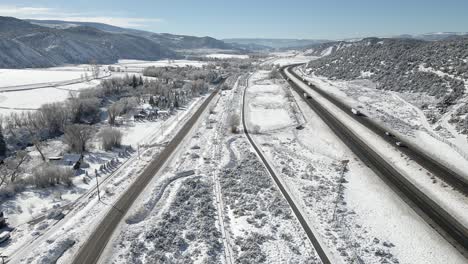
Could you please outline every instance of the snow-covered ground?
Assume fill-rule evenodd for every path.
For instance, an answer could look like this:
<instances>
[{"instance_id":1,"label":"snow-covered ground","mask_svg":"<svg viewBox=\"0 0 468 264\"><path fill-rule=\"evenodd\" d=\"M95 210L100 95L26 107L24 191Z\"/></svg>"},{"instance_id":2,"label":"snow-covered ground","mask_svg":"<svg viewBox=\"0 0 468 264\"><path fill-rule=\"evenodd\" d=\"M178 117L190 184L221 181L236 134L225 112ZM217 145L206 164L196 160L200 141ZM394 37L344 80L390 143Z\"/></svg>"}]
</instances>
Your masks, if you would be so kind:
<instances>
[{"instance_id":1,"label":"snow-covered ground","mask_svg":"<svg viewBox=\"0 0 468 264\"><path fill-rule=\"evenodd\" d=\"M308 106L297 93L289 94L288 90L282 87L282 83L266 80L268 72L257 72L251 79L251 84L247 93L248 110L263 111L265 115L247 113L251 131L253 125L264 124L259 133L253 136L281 176L294 198L317 231L322 241L340 261L350 263L358 259L364 263L439 263L443 262L462 263L466 261L462 256L403 201L376 175L351 152L333 133L326 125ZM281 104L275 103L261 109L257 107L259 97L272 96L277 103L282 96ZM289 116L270 114L278 111L288 112ZM304 130L295 129L298 124L304 124ZM282 129L275 129L286 124L290 124ZM269 121L261 120L268 117ZM271 89L262 88L266 86Z\"/></svg>"},{"instance_id":2,"label":"snow-covered ground","mask_svg":"<svg viewBox=\"0 0 468 264\"><path fill-rule=\"evenodd\" d=\"M209 115L204 118L164 172L157 176L145 192L153 194L141 197L113 240L112 245L103 257L104 263L136 263L142 261L158 260L165 263L261 263L317 263L317 258L297 220L293 217L291 211L256 156L252 153L245 136L230 133L227 123L228 114L239 111L242 93L238 84L233 90L223 91L220 98L214 100L215 104ZM179 174L193 169L193 174Z\"/></svg>"},{"instance_id":3,"label":"snow-covered ground","mask_svg":"<svg viewBox=\"0 0 468 264\"><path fill-rule=\"evenodd\" d=\"M220 53L216 54L209 54L205 56L209 58L227 59L233 58L236 59L247 59L250 57L247 55L231 54L227 54Z\"/></svg>"}]
</instances>

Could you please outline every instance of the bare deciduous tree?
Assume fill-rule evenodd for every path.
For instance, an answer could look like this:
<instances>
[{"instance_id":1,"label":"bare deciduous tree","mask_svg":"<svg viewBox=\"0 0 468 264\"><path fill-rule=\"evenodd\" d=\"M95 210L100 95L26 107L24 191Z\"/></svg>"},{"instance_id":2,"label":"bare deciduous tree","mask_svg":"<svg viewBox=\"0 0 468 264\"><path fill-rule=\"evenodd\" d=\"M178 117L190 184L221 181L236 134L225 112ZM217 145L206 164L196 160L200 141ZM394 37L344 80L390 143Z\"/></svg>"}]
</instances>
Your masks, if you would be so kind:
<instances>
[{"instance_id":1,"label":"bare deciduous tree","mask_svg":"<svg viewBox=\"0 0 468 264\"><path fill-rule=\"evenodd\" d=\"M65 142L69 147L71 151L78 153L82 153L87 150L86 149L86 145L91 138L92 138L93 132L92 127L88 125L73 124L66 127L65 130L64 140Z\"/></svg>"},{"instance_id":2,"label":"bare deciduous tree","mask_svg":"<svg viewBox=\"0 0 468 264\"><path fill-rule=\"evenodd\" d=\"M122 105L120 103L116 102L117 103L114 103L109 107L107 113L108 111L108 122L110 125L114 125L115 124L115 120L117 116L119 116L123 109Z\"/></svg>"}]
</instances>

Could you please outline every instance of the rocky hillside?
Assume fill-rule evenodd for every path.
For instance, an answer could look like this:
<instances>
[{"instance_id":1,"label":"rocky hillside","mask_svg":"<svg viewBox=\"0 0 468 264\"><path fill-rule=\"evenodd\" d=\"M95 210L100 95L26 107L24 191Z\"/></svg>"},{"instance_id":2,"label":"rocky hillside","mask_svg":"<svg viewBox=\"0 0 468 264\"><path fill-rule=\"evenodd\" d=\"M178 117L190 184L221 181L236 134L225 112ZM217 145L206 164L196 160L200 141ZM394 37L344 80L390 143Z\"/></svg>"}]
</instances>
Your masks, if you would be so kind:
<instances>
[{"instance_id":1,"label":"rocky hillside","mask_svg":"<svg viewBox=\"0 0 468 264\"><path fill-rule=\"evenodd\" d=\"M468 78L468 38L459 38L448 40L432 42L410 39L387 39L369 38L358 42L350 43L337 43L327 49L332 49L329 55L309 63L308 68L317 74L331 78L349 80L363 78L367 78L375 81L380 89L399 91L424 92L442 99L442 103L449 105L453 103L464 94L465 89L464 80Z\"/></svg>"},{"instance_id":2,"label":"rocky hillside","mask_svg":"<svg viewBox=\"0 0 468 264\"><path fill-rule=\"evenodd\" d=\"M311 61L307 66L308 70L316 74L333 79L351 80L358 79L369 79L377 83L377 88L382 89L403 92L421 92L436 97L438 101L437 109L441 115L457 105L457 111L451 120L456 123L466 123L468 128L468 118L464 118L468 106L465 102L468 83L468 37L454 37L445 40L437 41L427 41L412 39L389 39L369 38L354 42L339 42L323 44L312 48L308 51L315 55L327 55L317 60Z\"/></svg>"}]
</instances>

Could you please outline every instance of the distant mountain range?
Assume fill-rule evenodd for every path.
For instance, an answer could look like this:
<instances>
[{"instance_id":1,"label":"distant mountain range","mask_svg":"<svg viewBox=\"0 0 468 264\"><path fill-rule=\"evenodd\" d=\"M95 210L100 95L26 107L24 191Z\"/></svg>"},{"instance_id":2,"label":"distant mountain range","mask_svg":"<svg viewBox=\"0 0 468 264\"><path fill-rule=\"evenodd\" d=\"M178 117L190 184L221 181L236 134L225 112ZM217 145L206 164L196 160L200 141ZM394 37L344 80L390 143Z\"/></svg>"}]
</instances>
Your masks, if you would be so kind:
<instances>
[{"instance_id":1,"label":"distant mountain range","mask_svg":"<svg viewBox=\"0 0 468 264\"><path fill-rule=\"evenodd\" d=\"M296 48L300 48L306 46L318 44L328 42L331 40L324 40L302 39L274 39L252 38L232 38L230 39L223 39L224 42L233 44L234 43L244 45L248 45L256 47L259 49L261 48L266 49L275 49Z\"/></svg>"},{"instance_id":2,"label":"distant mountain range","mask_svg":"<svg viewBox=\"0 0 468 264\"><path fill-rule=\"evenodd\" d=\"M302 48L316 46L321 44L338 42L336 40L314 39L280 39L246 38L231 38L229 39L223 39L224 42L232 44L238 44L242 46L251 50L268 50L275 49L279 50L286 49ZM468 33L460 32L438 32L434 33L431 33L415 35L409 35L409 34L393 36L390 38L399 38L416 39L430 41L434 41L448 39L461 36L467 36ZM343 41L349 42L362 40L364 38L357 38L353 39L344 39Z\"/></svg>"},{"instance_id":3,"label":"distant mountain range","mask_svg":"<svg viewBox=\"0 0 468 264\"><path fill-rule=\"evenodd\" d=\"M437 32L433 33L430 33L414 35L405 34L403 35L394 36L394 38L408 38L424 40L429 41L435 41L447 39L454 38L462 36L468 36L468 32Z\"/></svg>"},{"instance_id":4,"label":"distant mountain range","mask_svg":"<svg viewBox=\"0 0 468 264\"><path fill-rule=\"evenodd\" d=\"M114 63L121 59L156 60L166 58L177 58L182 56L181 50L210 49L236 51L246 50L242 45L234 45L209 37L200 37L166 34L161 34L138 30L124 28L98 23L31 20L22 20L10 17L0 17L0 68L50 67L65 64L88 63L93 60L99 63Z\"/></svg>"}]
</instances>

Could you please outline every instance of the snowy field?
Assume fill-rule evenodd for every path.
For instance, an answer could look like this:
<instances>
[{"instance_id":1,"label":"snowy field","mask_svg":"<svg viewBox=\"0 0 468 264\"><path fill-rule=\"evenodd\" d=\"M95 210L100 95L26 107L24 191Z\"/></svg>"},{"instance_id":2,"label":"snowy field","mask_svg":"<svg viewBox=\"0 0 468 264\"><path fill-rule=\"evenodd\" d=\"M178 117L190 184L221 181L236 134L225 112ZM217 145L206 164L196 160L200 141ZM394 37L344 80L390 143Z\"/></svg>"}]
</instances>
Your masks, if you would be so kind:
<instances>
[{"instance_id":1,"label":"snowy field","mask_svg":"<svg viewBox=\"0 0 468 264\"><path fill-rule=\"evenodd\" d=\"M65 70L61 70L50 68L55 70L41 69L0 69L0 90L5 87L34 84L43 83L49 83L65 81L82 78L81 77L85 72L85 70L81 68L77 68L76 67L77 71Z\"/></svg>"},{"instance_id":2,"label":"snowy field","mask_svg":"<svg viewBox=\"0 0 468 264\"><path fill-rule=\"evenodd\" d=\"M211 58L224 59L228 59L232 58L237 59L248 59L249 57L248 55L230 54L224 54L221 53L217 54L210 54L206 55L206 57Z\"/></svg>"},{"instance_id":3,"label":"snowy field","mask_svg":"<svg viewBox=\"0 0 468 264\"><path fill-rule=\"evenodd\" d=\"M72 93L74 96L79 90L94 87L95 87L101 82L98 80L94 80L92 81L64 86L59 86L52 88L45 88L29 90L0 93L0 115L15 112L27 110L36 110L44 104L64 101L68 99Z\"/></svg>"},{"instance_id":4,"label":"snowy field","mask_svg":"<svg viewBox=\"0 0 468 264\"><path fill-rule=\"evenodd\" d=\"M84 65L73 65L58 67L38 69L0 69L0 115L5 115L14 112L28 111L37 110L41 105L49 103L65 101L69 98L71 94L76 95L82 89L96 87L101 82L98 80L83 81L75 84L61 85L59 83L65 81L78 80L86 73L89 77L91 76L90 65L82 64ZM118 67L123 72L112 72L108 78L115 77L124 77L128 74L129 75L137 74L139 76L144 68L152 66L159 67L183 67L187 66L200 67L207 64L205 62L182 60L143 61L135 60L121 60L118 64L108 65L101 65L101 76L108 66ZM27 85L26 89L22 91L14 91L2 92L2 87L10 87L13 85ZM50 83L53 87L34 89L36 85L41 85Z\"/></svg>"},{"instance_id":5,"label":"snowy field","mask_svg":"<svg viewBox=\"0 0 468 264\"><path fill-rule=\"evenodd\" d=\"M335 257L333 263L350 263L358 261L362 263L464 263L465 259L459 253L422 219L364 164L356 158L353 154L332 132L326 125L303 101L300 95L293 93L293 97L287 97L288 92L275 93L282 96L291 103L276 106L289 114L289 120L295 120L289 126L282 129L272 130L262 128L254 138L272 163L295 200L317 231L323 244L328 247ZM256 104L257 97L269 90L275 90L283 84L266 80L265 72L258 72L251 77L247 103L250 111L252 104ZM263 108L265 117L277 111L275 108ZM277 118L278 123L276 127L284 125L284 118ZM299 131L294 128L301 123L305 128ZM256 89L259 83L270 88Z\"/></svg>"},{"instance_id":6,"label":"snowy field","mask_svg":"<svg viewBox=\"0 0 468 264\"><path fill-rule=\"evenodd\" d=\"M266 65L271 64L283 66L292 64L305 63L317 58L316 56L310 56L304 55L304 52L294 51L288 51L286 52L279 52L271 53L272 57L262 63L262 65Z\"/></svg>"},{"instance_id":7,"label":"snowy field","mask_svg":"<svg viewBox=\"0 0 468 264\"><path fill-rule=\"evenodd\" d=\"M130 60L118 60L120 61L116 64L110 65L118 67L119 66L125 68L125 67L132 68L138 68L136 69L143 68L152 66L157 67L184 67L188 66L197 67L203 67L201 66L208 64L205 62L196 61L188 60L168 60L152 61Z\"/></svg>"}]
</instances>

